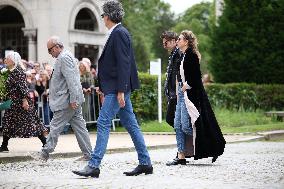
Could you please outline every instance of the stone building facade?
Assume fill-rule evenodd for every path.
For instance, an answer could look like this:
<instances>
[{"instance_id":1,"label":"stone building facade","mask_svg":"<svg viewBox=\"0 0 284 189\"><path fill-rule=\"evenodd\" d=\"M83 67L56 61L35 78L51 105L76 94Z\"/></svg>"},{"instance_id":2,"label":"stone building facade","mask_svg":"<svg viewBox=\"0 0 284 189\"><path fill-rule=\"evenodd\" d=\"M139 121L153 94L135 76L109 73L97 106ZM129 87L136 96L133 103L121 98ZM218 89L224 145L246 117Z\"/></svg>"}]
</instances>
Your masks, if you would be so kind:
<instances>
[{"instance_id":1,"label":"stone building facade","mask_svg":"<svg viewBox=\"0 0 284 189\"><path fill-rule=\"evenodd\" d=\"M103 0L0 0L0 57L4 57L5 51L8 50L14 50L19 52L24 59L33 61L44 62L52 62L52 59L47 52L46 43L48 38L53 35L59 36L67 49L74 53L77 58L87 57L91 59L92 63L96 63L97 59L103 48L105 41L105 37L107 30L101 18Z\"/></svg>"}]
</instances>

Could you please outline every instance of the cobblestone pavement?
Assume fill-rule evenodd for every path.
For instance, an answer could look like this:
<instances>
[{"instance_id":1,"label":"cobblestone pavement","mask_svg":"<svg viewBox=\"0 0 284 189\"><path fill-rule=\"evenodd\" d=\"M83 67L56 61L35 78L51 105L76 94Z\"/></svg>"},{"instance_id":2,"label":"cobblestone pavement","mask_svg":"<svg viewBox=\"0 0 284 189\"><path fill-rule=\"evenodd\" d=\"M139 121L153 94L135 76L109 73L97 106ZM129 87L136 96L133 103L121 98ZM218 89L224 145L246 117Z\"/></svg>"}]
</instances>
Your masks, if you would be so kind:
<instances>
[{"instance_id":1,"label":"cobblestone pavement","mask_svg":"<svg viewBox=\"0 0 284 189\"><path fill-rule=\"evenodd\" d=\"M284 189L284 142L249 142L243 143L227 144L224 155L219 158L213 165L210 159L204 159L196 161L189 159L189 164L185 166L175 166L169 167L165 166L166 161L172 159L175 155L176 149L163 149L150 151L154 168L154 175L142 175L135 177L125 177L122 173L135 167L137 162L135 152L122 153L116 154L107 154L104 159L101 169L101 173L100 178L96 179L92 178L84 178L75 175L70 171L80 169L87 163L81 162L74 162L76 158L56 159L52 159L45 163L34 161L0 164L0 188L97 188L160 188L214 188L228 188L232 189L237 188L267 188Z\"/></svg>"}]
</instances>

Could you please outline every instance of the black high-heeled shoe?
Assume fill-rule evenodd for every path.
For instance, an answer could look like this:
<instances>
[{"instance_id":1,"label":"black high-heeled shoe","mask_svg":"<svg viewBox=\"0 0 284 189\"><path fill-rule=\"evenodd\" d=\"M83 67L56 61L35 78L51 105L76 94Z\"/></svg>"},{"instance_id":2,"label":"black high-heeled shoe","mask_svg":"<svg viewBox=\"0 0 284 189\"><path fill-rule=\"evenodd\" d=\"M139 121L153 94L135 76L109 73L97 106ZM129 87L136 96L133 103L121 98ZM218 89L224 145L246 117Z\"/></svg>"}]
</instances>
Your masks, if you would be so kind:
<instances>
[{"instance_id":1,"label":"black high-heeled shoe","mask_svg":"<svg viewBox=\"0 0 284 189\"><path fill-rule=\"evenodd\" d=\"M187 162L186 159L181 159L175 158L173 161L169 162L166 163L167 166L180 165L186 165Z\"/></svg>"}]
</instances>

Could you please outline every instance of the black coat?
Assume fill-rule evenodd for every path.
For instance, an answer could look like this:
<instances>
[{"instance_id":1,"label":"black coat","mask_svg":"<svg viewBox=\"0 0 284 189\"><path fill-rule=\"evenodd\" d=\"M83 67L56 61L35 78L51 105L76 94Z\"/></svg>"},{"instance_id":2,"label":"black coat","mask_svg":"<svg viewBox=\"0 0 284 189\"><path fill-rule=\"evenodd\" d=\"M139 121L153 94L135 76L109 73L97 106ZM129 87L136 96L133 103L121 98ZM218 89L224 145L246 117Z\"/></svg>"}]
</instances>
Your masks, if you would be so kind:
<instances>
[{"instance_id":1,"label":"black coat","mask_svg":"<svg viewBox=\"0 0 284 189\"><path fill-rule=\"evenodd\" d=\"M177 98L176 93L176 79L178 72L179 74L180 58L180 52L178 48L175 48L171 53L171 54L169 57L167 71L167 75L165 83L165 94L168 99L169 100L173 98Z\"/></svg>"},{"instance_id":2,"label":"black coat","mask_svg":"<svg viewBox=\"0 0 284 189\"><path fill-rule=\"evenodd\" d=\"M168 100L167 105L166 122L173 127L174 127L174 121L176 106L177 102L176 89L176 78L179 72L180 64L180 52L178 48L175 48L171 53L168 60L167 75L165 83L165 94Z\"/></svg>"},{"instance_id":3,"label":"black coat","mask_svg":"<svg viewBox=\"0 0 284 189\"><path fill-rule=\"evenodd\" d=\"M196 130L195 147L194 145L195 150L194 159L198 159L210 157L217 157L223 154L226 142L223 136L215 116L210 104L209 100L201 80L201 74L199 60L197 54L190 48L188 48L185 53L184 61L183 66L184 71L185 79L190 87L193 87L187 91L189 100L193 103L200 113L199 117L195 123Z\"/></svg>"}]
</instances>

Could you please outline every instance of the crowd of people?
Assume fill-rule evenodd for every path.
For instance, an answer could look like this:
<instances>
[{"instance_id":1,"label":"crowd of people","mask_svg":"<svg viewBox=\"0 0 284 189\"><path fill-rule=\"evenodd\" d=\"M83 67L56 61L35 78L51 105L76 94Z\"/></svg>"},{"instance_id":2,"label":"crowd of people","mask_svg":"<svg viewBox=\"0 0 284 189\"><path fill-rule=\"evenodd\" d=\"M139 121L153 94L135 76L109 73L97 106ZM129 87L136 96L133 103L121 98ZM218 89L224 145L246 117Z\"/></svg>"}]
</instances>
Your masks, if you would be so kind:
<instances>
[{"instance_id":1,"label":"crowd of people","mask_svg":"<svg viewBox=\"0 0 284 189\"><path fill-rule=\"evenodd\" d=\"M49 103L48 95L49 91L49 81L53 71L53 65L48 63L43 63L31 61L27 61L23 59L21 59L18 66L22 68L23 72L25 73L27 84L29 91L29 96L31 99L33 104L38 111L39 115L43 121L45 126L49 127L48 126L53 115L52 111L50 110ZM78 63L80 71L80 79L83 89L84 95L86 100L83 105L83 115L85 120L89 121L94 120L94 110L93 105L96 103L94 98L95 92L95 88L97 75L96 70L96 65L91 63L90 58L82 58ZM0 70L7 67L2 58L0 60ZM40 103L42 106L38 107Z\"/></svg>"},{"instance_id":2,"label":"crowd of people","mask_svg":"<svg viewBox=\"0 0 284 189\"><path fill-rule=\"evenodd\" d=\"M110 134L111 123L116 114L119 114L120 121L130 135L137 153L139 164L131 171L123 172L127 176L135 176L141 174L153 174L152 162L145 143L143 135L135 116L130 97L132 91L140 87L131 36L127 29L121 23L124 14L124 10L121 3L117 1L106 1L102 8L103 12L101 16L108 30L107 40L98 62L98 75L88 59L84 58L78 63L73 54L64 48L62 41L56 36L50 37L47 42L48 53L56 60L53 68L48 64L33 63L32 66L20 60L20 55L16 52L11 52L5 60L5 64L11 72L6 83L9 98L13 101L11 108L6 111L3 118L3 141L0 152L8 151L7 143L10 138L17 137L28 137L37 136L43 144L41 151L31 155L35 159L47 161L56 147L59 136L66 124L70 123L74 131L79 146L83 154L82 160L89 161L82 170L73 170L74 174L87 177L99 177L101 163L105 154ZM167 121L174 129L176 133L177 151L176 157L165 165L171 166L178 165L186 165L186 158L198 159L212 157L212 164L223 153L226 143L212 109L201 79L200 63L201 55L198 49L196 36L189 30L184 30L179 35L170 31L164 32L161 37L164 48L168 50L170 54L168 61L167 77L165 87L165 93L168 99ZM93 152L85 120L91 115L85 115L84 109L94 108L92 100L87 97L95 89L98 95L103 96L102 104L97 121L97 139ZM35 99L44 96L54 117L49 124L50 131L45 139L45 129L39 120L38 116L35 112ZM94 80L97 76L98 87L95 88Z\"/></svg>"}]
</instances>

